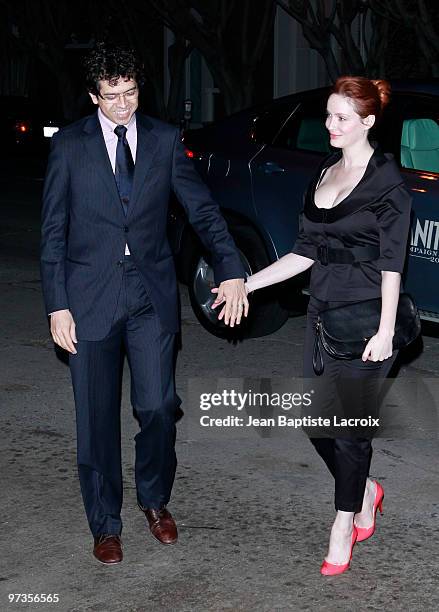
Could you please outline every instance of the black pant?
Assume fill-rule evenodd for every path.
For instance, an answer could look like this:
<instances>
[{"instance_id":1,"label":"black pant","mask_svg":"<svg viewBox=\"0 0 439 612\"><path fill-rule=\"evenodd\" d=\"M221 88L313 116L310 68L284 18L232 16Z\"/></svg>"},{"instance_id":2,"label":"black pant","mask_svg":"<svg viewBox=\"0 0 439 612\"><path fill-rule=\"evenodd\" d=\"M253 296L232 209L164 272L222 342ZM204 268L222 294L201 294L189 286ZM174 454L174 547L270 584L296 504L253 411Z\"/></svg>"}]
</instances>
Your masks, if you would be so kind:
<instances>
[{"instance_id":1,"label":"black pant","mask_svg":"<svg viewBox=\"0 0 439 612\"><path fill-rule=\"evenodd\" d=\"M122 528L121 513L123 486L122 479L120 433L120 409L123 354L121 348L125 347L131 374L131 402L141 430L135 437L135 476L138 502L143 506L157 508L169 501L176 469L175 442L175 413L180 401L175 393L174 372L175 334L165 333L161 330L159 319L151 304L136 268L128 256L124 263L124 274L112 327L107 337L99 341L77 341L77 355L70 355L70 365L76 406L78 467L82 494L89 525L93 534L119 534Z\"/></svg>"},{"instance_id":2,"label":"black pant","mask_svg":"<svg viewBox=\"0 0 439 612\"><path fill-rule=\"evenodd\" d=\"M359 359L348 361L332 359L323 349L324 371L321 377L317 377L313 369L312 362L315 334L315 325L319 310L342 305L342 302L323 302L311 297L308 309L304 353L304 378L312 385L319 384L319 399L317 410L320 416L332 416L335 412L349 416L364 416L368 414L377 416L379 393L382 381L388 374L397 356L396 350L391 357L382 362L363 361ZM342 438L342 428L340 437L310 437L311 441L329 469L335 480L335 508L342 511L360 512L372 455L371 437L354 438L348 435Z\"/></svg>"}]
</instances>

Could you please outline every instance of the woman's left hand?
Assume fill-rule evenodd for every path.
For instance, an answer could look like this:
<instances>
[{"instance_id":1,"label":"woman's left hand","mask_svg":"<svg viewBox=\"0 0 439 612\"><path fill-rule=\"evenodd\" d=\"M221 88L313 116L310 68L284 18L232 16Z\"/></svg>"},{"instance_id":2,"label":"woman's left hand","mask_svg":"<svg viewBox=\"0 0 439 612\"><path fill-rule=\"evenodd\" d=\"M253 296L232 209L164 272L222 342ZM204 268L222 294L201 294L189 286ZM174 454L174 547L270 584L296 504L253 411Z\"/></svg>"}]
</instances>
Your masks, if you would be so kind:
<instances>
[{"instance_id":1,"label":"woman's left hand","mask_svg":"<svg viewBox=\"0 0 439 612\"><path fill-rule=\"evenodd\" d=\"M392 355L393 345L393 333L387 332L382 332L378 331L374 336L372 336L367 344L362 356L364 362L368 360L376 362L379 361L383 361Z\"/></svg>"}]
</instances>

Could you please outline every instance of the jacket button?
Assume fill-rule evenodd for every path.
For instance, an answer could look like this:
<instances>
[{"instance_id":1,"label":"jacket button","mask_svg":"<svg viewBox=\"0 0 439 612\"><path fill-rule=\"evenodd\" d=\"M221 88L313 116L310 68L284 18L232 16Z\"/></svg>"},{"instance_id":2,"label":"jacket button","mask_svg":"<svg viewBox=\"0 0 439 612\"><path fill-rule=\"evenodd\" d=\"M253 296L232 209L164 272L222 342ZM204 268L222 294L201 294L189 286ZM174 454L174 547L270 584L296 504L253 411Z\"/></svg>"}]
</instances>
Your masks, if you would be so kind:
<instances>
[{"instance_id":1,"label":"jacket button","mask_svg":"<svg viewBox=\"0 0 439 612\"><path fill-rule=\"evenodd\" d=\"M122 203L124 204L128 204L129 202L129 198L127 197L122 197L121 200L122 198Z\"/></svg>"},{"instance_id":2,"label":"jacket button","mask_svg":"<svg viewBox=\"0 0 439 612\"><path fill-rule=\"evenodd\" d=\"M119 260L118 262L117 260L117 265L120 266L122 266L124 262L122 261L124 260Z\"/></svg>"},{"instance_id":3,"label":"jacket button","mask_svg":"<svg viewBox=\"0 0 439 612\"><path fill-rule=\"evenodd\" d=\"M129 228L128 226L124 226L124 232L127 233L129 232Z\"/></svg>"}]
</instances>

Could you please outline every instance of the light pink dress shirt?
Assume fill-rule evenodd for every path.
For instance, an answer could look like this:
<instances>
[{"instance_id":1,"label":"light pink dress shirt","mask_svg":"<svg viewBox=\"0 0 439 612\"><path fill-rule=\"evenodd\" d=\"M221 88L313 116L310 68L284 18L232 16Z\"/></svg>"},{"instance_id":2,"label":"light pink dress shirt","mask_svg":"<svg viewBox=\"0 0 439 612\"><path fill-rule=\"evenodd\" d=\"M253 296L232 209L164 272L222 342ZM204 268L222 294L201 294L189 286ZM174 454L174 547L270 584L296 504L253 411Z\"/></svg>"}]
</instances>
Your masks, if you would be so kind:
<instances>
[{"instance_id":1,"label":"light pink dress shirt","mask_svg":"<svg viewBox=\"0 0 439 612\"><path fill-rule=\"evenodd\" d=\"M114 130L118 124L114 123L104 115L100 108L98 110L98 117L102 130L107 151L114 174L115 170L116 151L118 138L114 131ZM137 139L136 118L135 112L126 126L127 130L126 137L130 148L134 163L136 162ZM125 247L125 255L130 255L130 254L127 244Z\"/></svg>"},{"instance_id":2,"label":"light pink dress shirt","mask_svg":"<svg viewBox=\"0 0 439 612\"><path fill-rule=\"evenodd\" d=\"M114 173L115 169L116 151L118 138L114 132L114 130L117 126L117 124L113 122L105 116L99 107L98 112L98 117L102 130L106 147L112 167ZM137 138L136 119L135 112L126 126L127 130L126 137L130 148L134 163L136 160Z\"/></svg>"}]
</instances>

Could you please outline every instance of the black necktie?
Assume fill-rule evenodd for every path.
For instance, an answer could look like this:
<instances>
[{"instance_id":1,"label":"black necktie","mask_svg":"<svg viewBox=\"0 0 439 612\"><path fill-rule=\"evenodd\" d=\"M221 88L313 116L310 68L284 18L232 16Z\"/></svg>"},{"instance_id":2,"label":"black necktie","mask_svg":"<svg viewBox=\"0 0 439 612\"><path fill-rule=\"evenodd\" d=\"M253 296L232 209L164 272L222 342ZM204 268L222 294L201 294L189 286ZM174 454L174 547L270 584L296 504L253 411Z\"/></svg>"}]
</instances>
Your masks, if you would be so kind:
<instances>
[{"instance_id":1,"label":"black necktie","mask_svg":"<svg viewBox=\"0 0 439 612\"><path fill-rule=\"evenodd\" d=\"M123 125L117 125L114 131L118 138L116 153L115 174L115 179L125 214L127 214L132 188L134 172L134 164L129 145L126 136L127 128Z\"/></svg>"}]
</instances>

